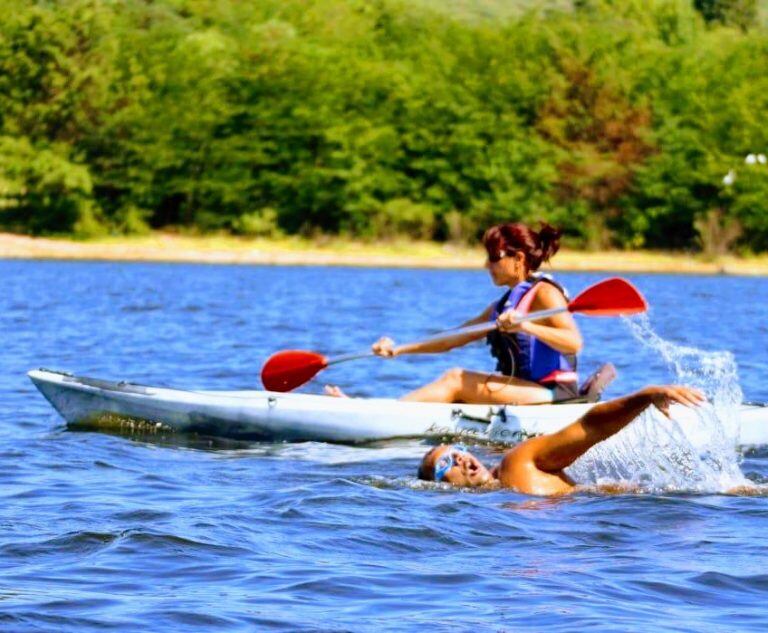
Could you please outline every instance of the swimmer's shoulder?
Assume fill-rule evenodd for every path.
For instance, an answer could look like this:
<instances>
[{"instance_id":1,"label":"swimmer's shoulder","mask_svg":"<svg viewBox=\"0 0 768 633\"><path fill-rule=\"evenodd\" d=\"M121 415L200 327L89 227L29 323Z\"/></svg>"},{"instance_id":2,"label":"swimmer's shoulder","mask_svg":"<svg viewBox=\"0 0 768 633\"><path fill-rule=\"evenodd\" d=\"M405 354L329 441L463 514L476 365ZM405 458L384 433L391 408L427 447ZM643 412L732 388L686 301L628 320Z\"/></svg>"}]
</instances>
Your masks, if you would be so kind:
<instances>
[{"instance_id":1,"label":"swimmer's shoulder","mask_svg":"<svg viewBox=\"0 0 768 633\"><path fill-rule=\"evenodd\" d=\"M545 441L543 437L539 437L530 439L507 451L498 467L497 476L502 486L526 494L545 496L551 496L569 494L574 491L574 483L563 472L551 473L541 470L536 463L537 452L541 447L541 443Z\"/></svg>"}]
</instances>

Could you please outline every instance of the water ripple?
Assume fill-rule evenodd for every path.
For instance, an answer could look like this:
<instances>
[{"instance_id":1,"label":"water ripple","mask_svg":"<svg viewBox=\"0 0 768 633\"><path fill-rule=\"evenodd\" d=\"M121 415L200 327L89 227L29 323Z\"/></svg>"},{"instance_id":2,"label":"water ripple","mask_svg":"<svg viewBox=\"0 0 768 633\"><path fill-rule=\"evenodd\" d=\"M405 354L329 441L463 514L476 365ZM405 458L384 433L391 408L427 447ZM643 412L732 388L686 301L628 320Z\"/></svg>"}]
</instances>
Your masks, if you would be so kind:
<instances>
[{"instance_id":1,"label":"water ripple","mask_svg":"<svg viewBox=\"0 0 768 633\"><path fill-rule=\"evenodd\" d=\"M461 322L498 294L481 272L0 261L0 328L7 334L0 352L3 433L0 448L0 628L11 630L233 630L340 631L429 630L670 631L766 630L765 524L768 517L768 451L747 450L739 465L754 485L729 495L656 490L616 496L594 488L564 499L535 499L504 490L463 491L415 479L415 468L429 444L410 440L362 446L228 442L208 438L68 430L24 376L30 368L45 366L147 384L214 389L255 388L261 361L276 349L300 347L332 354L364 349L381 333L404 341ZM684 346L732 351L746 399L768 401L766 347L754 335L764 279L631 275L654 307L650 322L662 338ZM448 355L382 362L373 359L328 368L322 377L362 395L397 396L453 366L488 367L487 350L479 344ZM582 319L585 368L611 359L621 370L609 396L673 377L665 360L635 340L619 321ZM565 274L568 287L584 288L599 275ZM477 446L477 451L491 463L500 457L493 447ZM727 329L713 300L730 308ZM311 383L303 390L317 393L321 383Z\"/></svg>"}]
</instances>

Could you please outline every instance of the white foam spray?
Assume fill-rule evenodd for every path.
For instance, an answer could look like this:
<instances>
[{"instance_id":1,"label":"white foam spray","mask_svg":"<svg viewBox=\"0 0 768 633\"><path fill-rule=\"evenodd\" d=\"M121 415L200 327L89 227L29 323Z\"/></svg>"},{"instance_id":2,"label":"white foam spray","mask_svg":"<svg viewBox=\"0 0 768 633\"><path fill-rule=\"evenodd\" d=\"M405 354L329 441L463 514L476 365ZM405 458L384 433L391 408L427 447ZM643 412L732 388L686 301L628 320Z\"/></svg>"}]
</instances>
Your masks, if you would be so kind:
<instances>
[{"instance_id":1,"label":"white foam spray","mask_svg":"<svg viewBox=\"0 0 768 633\"><path fill-rule=\"evenodd\" d=\"M659 355L669 366L673 374L672 382L696 387L705 393L709 404L693 410L676 405L671 408L672 419L668 419L652 406L621 432L590 450L569 469L571 476L580 483L602 484L623 481L652 492L679 491L692 491L704 493L724 492L735 487L751 484L740 471L736 447L738 436L738 409L743 397L738 381L735 359L730 352L708 352L675 344L659 337L653 330L646 315L624 320L632 334L640 343Z\"/></svg>"}]
</instances>

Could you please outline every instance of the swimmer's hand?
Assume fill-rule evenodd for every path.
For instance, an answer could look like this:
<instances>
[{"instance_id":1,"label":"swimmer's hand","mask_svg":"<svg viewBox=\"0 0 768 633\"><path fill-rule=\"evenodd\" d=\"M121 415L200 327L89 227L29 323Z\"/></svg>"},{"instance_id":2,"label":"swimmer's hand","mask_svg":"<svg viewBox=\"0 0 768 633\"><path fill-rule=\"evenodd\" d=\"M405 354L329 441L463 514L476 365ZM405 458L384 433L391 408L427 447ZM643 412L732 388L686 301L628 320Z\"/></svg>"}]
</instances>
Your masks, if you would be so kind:
<instances>
[{"instance_id":1,"label":"swimmer's hand","mask_svg":"<svg viewBox=\"0 0 768 633\"><path fill-rule=\"evenodd\" d=\"M372 345L371 349L376 355L388 358L394 357L398 355L398 351L395 347L394 342L390 337L382 337Z\"/></svg>"},{"instance_id":2,"label":"swimmer's hand","mask_svg":"<svg viewBox=\"0 0 768 633\"><path fill-rule=\"evenodd\" d=\"M670 417L669 408L672 403L676 403L691 407L696 407L707 401L704 394L697 389L680 385L669 385L667 386L649 386L642 390L651 399L651 403L663 414L668 418Z\"/></svg>"}]
</instances>

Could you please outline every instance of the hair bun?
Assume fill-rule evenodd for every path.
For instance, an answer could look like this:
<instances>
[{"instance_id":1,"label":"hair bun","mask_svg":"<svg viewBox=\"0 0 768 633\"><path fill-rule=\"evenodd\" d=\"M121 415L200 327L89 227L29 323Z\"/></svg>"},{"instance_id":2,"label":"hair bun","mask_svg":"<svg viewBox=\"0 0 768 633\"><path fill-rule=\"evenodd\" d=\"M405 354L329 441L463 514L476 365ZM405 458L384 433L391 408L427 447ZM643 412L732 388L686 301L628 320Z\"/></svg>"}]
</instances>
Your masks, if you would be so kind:
<instances>
[{"instance_id":1,"label":"hair bun","mask_svg":"<svg viewBox=\"0 0 768 633\"><path fill-rule=\"evenodd\" d=\"M541 251L541 257L540 261L544 262L549 260L559 249L562 231L543 221L541 227L538 233L538 237L539 247Z\"/></svg>"}]
</instances>

